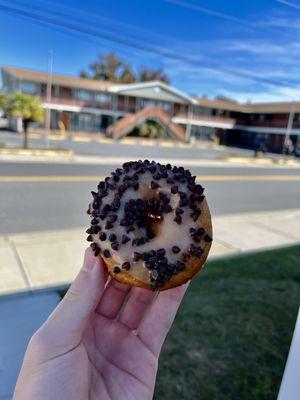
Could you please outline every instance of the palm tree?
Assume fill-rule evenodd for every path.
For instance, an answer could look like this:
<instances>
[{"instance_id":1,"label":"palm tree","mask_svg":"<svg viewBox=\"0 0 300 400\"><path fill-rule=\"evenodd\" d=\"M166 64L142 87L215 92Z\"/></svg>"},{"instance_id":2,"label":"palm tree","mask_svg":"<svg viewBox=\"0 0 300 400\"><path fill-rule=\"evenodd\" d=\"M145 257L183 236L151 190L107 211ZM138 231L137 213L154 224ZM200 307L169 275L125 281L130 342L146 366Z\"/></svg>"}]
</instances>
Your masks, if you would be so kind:
<instances>
[{"instance_id":1,"label":"palm tree","mask_svg":"<svg viewBox=\"0 0 300 400\"><path fill-rule=\"evenodd\" d=\"M22 123L24 136L23 148L28 148L28 128L30 123L34 121L43 122L44 118L44 110L40 101L39 98L26 94L20 92L16 92L6 96L3 107L4 111L6 115L11 116L18 117L22 119Z\"/></svg>"}]
</instances>

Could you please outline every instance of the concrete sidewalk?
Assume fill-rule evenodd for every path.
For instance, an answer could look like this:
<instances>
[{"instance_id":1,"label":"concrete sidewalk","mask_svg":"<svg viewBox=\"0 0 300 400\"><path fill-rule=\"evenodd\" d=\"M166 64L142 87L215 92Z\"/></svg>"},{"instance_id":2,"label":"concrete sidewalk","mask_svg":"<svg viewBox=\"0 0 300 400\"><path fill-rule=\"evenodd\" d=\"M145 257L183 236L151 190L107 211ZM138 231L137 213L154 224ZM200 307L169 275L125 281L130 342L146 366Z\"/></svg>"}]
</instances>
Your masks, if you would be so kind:
<instances>
[{"instance_id":1,"label":"concrete sidewalk","mask_svg":"<svg viewBox=\"0 0 300 400\"><path fill-rule=\"evenodd\" d=\"M84 251L88 244L86 240L85 227L76 229L19 234L15 235L0 236L0 295L16 292L65 284L73 280L81 265ZM300 243L300 209L293 210L265 212L220 216L213 217L214 237L214 243L209 258L214 258L237 254L244 252L255 251Z\"/></svg>"}]
</instances>

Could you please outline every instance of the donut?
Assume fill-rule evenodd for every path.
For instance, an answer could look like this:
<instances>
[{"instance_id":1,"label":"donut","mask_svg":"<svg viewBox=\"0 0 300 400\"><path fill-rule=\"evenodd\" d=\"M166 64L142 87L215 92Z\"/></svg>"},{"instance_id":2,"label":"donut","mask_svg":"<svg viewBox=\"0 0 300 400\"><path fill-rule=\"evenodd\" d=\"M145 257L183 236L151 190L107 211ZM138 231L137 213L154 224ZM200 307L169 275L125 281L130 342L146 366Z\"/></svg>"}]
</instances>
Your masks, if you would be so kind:
<instances>
[{"instance_id":1,"label":"donut","mask_svg":"<svg viewBox=\"0 0 300 400\"><path fill-rule=\"evenodd\" d=\"M196 183L196 177L187 169L168 164L164 165L154 161L144 160L126 162L98 184L98 190L91 192L93 198L86 212L90 215L90 227L86 230L88 240L95 256L102 257L112 278L128 285L141 287L153 290L163 290L178 286L188 281L201 269L207 258L212 242L212 228L210 212L204 193L204 189L201 185Z\"/></svg>"}]
</instances>

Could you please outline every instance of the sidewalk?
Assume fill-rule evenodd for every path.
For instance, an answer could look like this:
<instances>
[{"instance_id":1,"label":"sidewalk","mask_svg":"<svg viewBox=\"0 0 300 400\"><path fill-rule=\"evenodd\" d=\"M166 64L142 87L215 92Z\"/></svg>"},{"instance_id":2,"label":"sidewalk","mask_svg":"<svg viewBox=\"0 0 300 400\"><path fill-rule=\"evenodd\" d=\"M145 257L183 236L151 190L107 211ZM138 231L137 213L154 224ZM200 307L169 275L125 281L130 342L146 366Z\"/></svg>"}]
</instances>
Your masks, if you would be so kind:
<instances>
[{"instance_id":1,"label":"sidewalk","mask_svg":"<svg viewBox=\"0 0 300 400\"><path fill-rule=\"evenodd\" d=\"M55 231L18 234L14 235L0 236L0 295L46 287L66 284L73 280L82 263L84 249L89 245L86 241L85 227L81 228ZM257 251L300 243L300 208L295 210L264 212L219 216L213 217L214 241L209 258L221 257L238 254L245 252Z\"/></svg>"}]
</instances>

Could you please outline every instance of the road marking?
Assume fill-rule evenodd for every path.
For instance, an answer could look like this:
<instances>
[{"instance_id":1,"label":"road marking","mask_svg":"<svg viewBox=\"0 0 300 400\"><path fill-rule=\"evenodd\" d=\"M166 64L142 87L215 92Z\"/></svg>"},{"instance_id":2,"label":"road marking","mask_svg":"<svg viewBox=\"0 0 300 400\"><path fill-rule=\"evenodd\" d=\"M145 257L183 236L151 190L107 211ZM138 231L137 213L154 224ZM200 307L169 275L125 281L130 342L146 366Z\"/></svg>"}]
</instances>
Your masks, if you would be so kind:
<instances>
[{"instance_id":1,"label":"road marking","mask_svg":"<svg viewBox=\"0 0 300 400\"><path fill-rule=\"evenodd\" d=\"M59 183L62 182L93 182L101 180L105 178L105 176L0 176L0 183L18 183L51 182ZM197 176L197 180L201 182L211 182L234 181L300 181L300 176L296 175L207 175L205 176Z\"/></svg>"}]
</instances>

